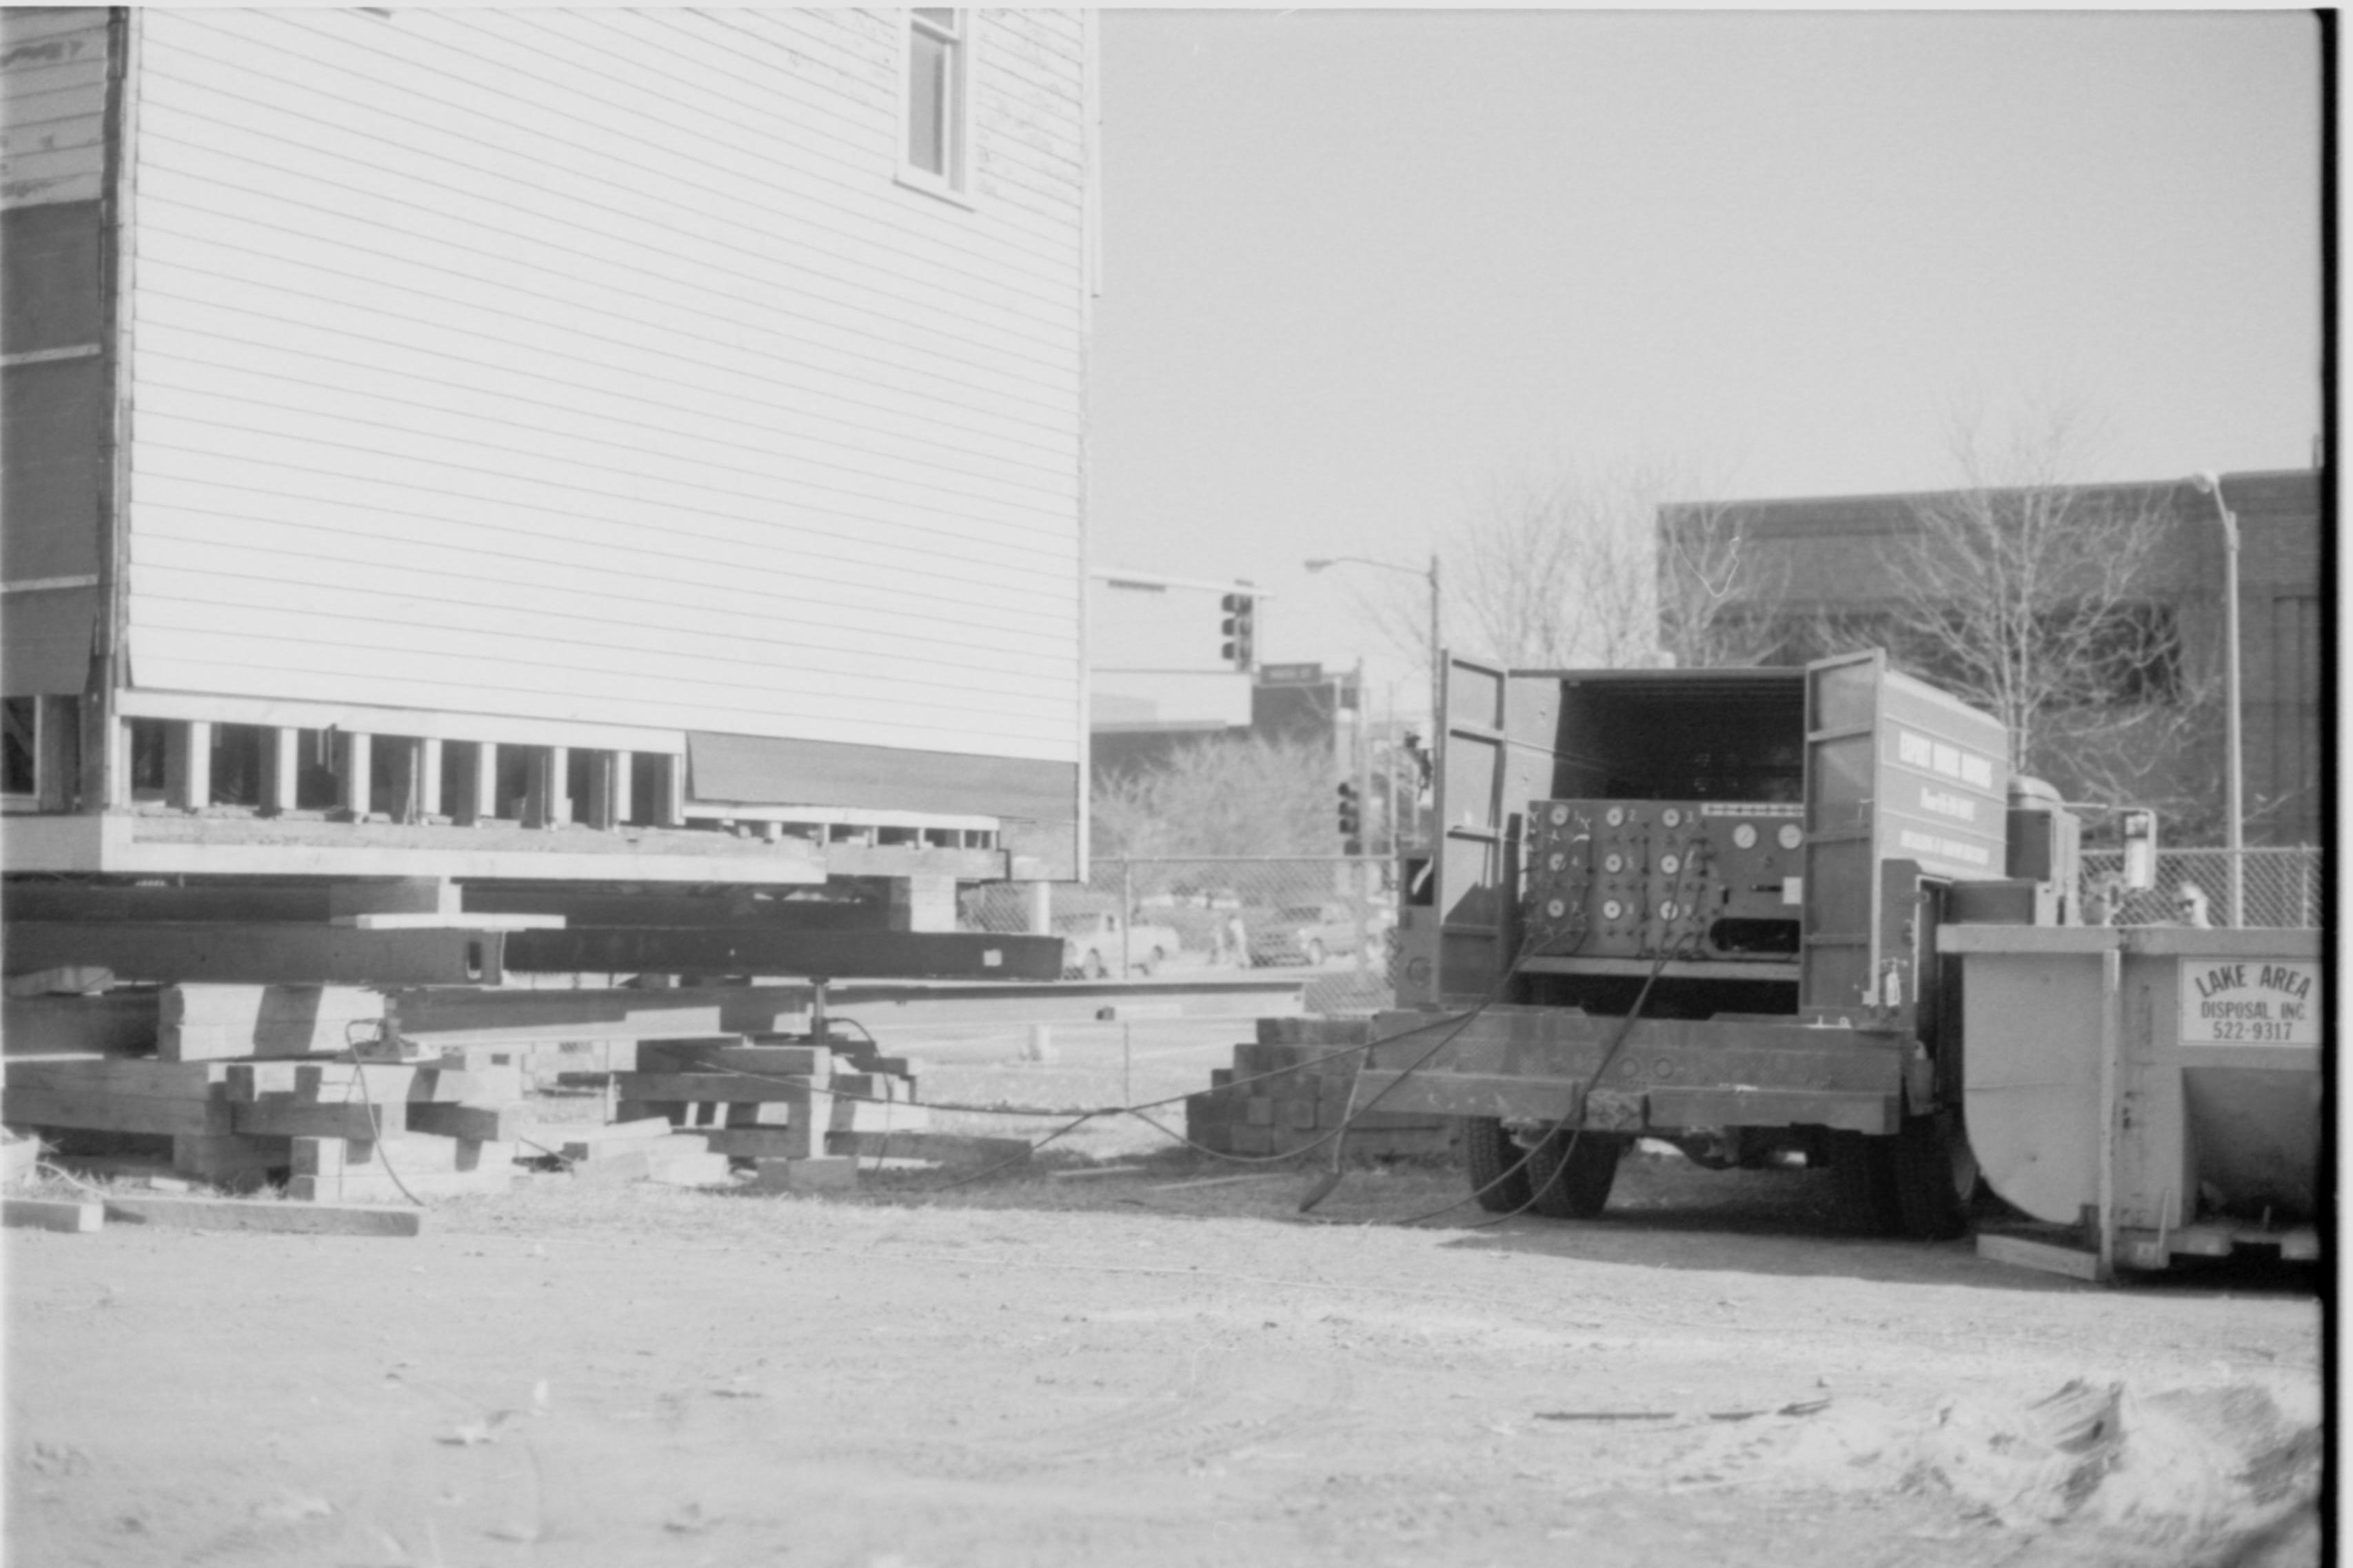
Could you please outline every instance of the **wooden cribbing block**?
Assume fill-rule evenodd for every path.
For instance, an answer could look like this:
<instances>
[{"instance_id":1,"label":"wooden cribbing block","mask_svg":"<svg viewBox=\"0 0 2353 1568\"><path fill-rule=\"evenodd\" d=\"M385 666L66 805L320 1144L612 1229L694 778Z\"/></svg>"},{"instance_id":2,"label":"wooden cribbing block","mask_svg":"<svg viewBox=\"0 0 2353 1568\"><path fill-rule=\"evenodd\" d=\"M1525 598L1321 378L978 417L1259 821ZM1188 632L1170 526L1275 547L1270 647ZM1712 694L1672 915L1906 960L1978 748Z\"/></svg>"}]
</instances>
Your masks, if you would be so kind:
<instances>
[{"instance_id":1,"label":"wooden cribbing block","mask_svg":"<svg viewBox=\"0 0 2353 1568\"><path fill-rule=\"evenodd\" d=\"M522 1107L482 1107L455 1104L410 1102L405 1110L407 1131L468 1141L512 1141L519 1134L524 1118Z\"/></svg>"},{"instance_id":2,"label":"wooden cribbing block","mask_svg":"<svg viewBox=\"0 0 2353 1568\"><path fill-rule=\"evenodd\" d=\"M422 1212L413 1207L331 1205L307 1203L109 1194L103 1204L108 1217L120 1222L180 1228L403 1237L417 1236L422 1228Z\"/></svg>"},{"instance_id":3,"label":"wooden cribbing block","mask_svg":"<svg viewBox=\"0 0 2353 1568\"><path fill-rule=\"evenodd\" d=\"M174 1136L172 1169L181 1174L216 1180L247 1177L259 1178L271 1170L288 1166L292 1159L290 1141L281 1137L258 1137L231 1134L184 1135Z\"/></svg>"},{"instance_id":4,"label":"wooden cribbing block","mask_svg":"<svg viewBox=\"0 0 2353 1568\"><path fill-rule=\"evenodd\" d=\"M665 1137L675 1130L667 1116L652 1116L603 1124L580 1126L543 1124L534 1132L539 1142L554 1145L627 1143L630 1140Z\"/></svg>"},{"instance_id":5,"label":"wooden cribbing block","mask_svg":"<svg viewBox=\"0 0 2353 1568\"><path fill-rule=\"evenodd\" d=\"M797 1100L729 1104L724 1125L733 1129L789 1127L807 1121L832 1131L877 1131L922 1130L930 1127L930 1109L918 1104L850 1100L818 1091L806 1091Z\"/></svg>"},{"instance_id":6,"label":"wooden cribbing block","mask_svg":"<svg viewBox=\"0 0 2353 1568\"><path fill-rule=\"evenodd\" d=\"M748 1072L822 1078L833 1070L833 1054L828 1047L807 1046L746 1045L741 1037L723 1037L693 1041L642 1041L638 1047L636 1068L640 1073L681 1073L721 1068Z\"/></svg>"},{"instance_id":7,"label":"wooden cribbing block","mask_svg":"<svg viewBox=\"0 0 2353 1568\"><path fill-rule=\"evenodd\" d=\"M929 1108L915 1104L854 1100L836 1098L829 1109L828 1131L857 1133L922 1131L931 1126Z\"/></svg>"},{"instance_id":8,"label":"wooden cribbing block","mask_svg":"<svg viewBox=\"0 0 2353 1568\"><path fill-rule=\"evenodd\" d=\"M835 1073L825 1085L830 1091L842 1096L886 1100L907 1101L913 1100L912 1080L902 1077L881 1073Z\"/></svg>"},{"instance_id":9,"label":"wooden cribbing block","mask_svg":"<svg viewBox=\"0 0 2353 1568\"><path fill-rule=\"evenodd\" d=\"M712 1130L697 1135L699 1142L707 1142L709 1152L733 1159L779 1160L807 1158L810 1142L805 1134L786 1127Z\"/></svg>"},{"instance_id":10,"label":"wooden cribbing block","mask_svg":"<svg viewBox=\"0 0 2353 1568\"><path fill-rule=\"evenodd\" d=\"M298 1056L344 1051L355 1031L348 1026L355 1022L374 1026L385 1016L385 998L378 992L343 986L186 984L166 987L160 995L157 1055L166 1060Z\"/></svg>"},{"instance_id":11,"label":"wooden cribbing block","mask_svg":"<svg viewBox=\"0 0 2353 1568\"><path fill-rule=\"evenodd\" d=\"M946 1165L988 1165L1027 1159L1033 1148L1028 1141L1016 1138L976 1136L928 1131L872 1132L843 1131L828 1133L825 1149L830 1156L910 1159Z\"/></svg>"},{"instance_id":12,"label":"wooden cribbing block","mask_svg":"<svg viewBox=\"0 0 2353 1568\"><path fill-rule=\"evenodd\" d=\"M427 1068L418 1071L409 1087L407 1097L412 1102L423 1102L478 1105L501 1105L522 1100L527 1093L520 1067L507 1066L471 1069Z\"/></svg>"},{"instance_id":13,"label":"wooden cribbing block","mask_svg":"<svg viewBox=\"0 0 2353 1568\"><path fill-rule=\"evenodd\" d=\"M614 1074L614 1085L619 1100L696 1102L750 1102L787 1100L818 1087L807 1077L797 1079L741 1076L733 1073L695 1073L660 1074L640 1072Z\"/></svg>"},{"instance_id":14,"label":"wooden cribbing block","mask_svg":"<svg viewBox=\"0 0 2353 1568\"><path fill-rule=\"evenodd\" d=\"M0 1121L10 1125L156 1134L227 1133L237 1130L231 1119L232 1104L225 1099L164 1098L122 1094L101 1089L60 1090L9 1088L0 1094Z\"/></svg>"},{"instance_id":15,"label":"wooden cribbing block","mask_svg":"<svg viewBox=\"0 0 2353 1568\"><path fill-rule=\"evenodd\" d=\"M8 1054L85 1052L109 1056L144 1055L155 1050L159 1033L157 995L151 991L121 991L90 995L9 996L0 1003L0 1039Z\"/></svg>"},{"instance_id":16,"label":"wooden cribbing block","mask_svg":"<svg viewBox=\"0 0 2353 1568\"><path fill-rule=\"evenodd\" d=\"M327 1104L402 1101L409 1099L421 1069L406 1064L335 1062L298 1065L294 1077L294 1094L304 1103Z\"/></svg>"},{"instance_id":17,"label":"wooden cribbing block","mask_svg":"<svg viewBox=\"0 0 2353 1568\"><path fill-rule=\"evenodd\" d=\"M751 1190L762 1192L799 1192L849 1189L856 1186L857 1170L856 1161L842 1157L822 1156L807 1158L762 1158Z\"/></svg>"},{"instance_id":18,"label":"wooden cribbing block","mask_svg":"<svg viewBox=\"0 0 2353 1568\"><path fill-rule=\"evenodd\" d=\"M105 1209L100 1203L41 1199L11 1196L0 1201L0 1221L9 1227L33 1228L67 1233L90 1233L102 1228Z\"/></svg>"},{"instance_id":19,"label":"wooden cribbing block","mask_svg":"<svg viewBox=\"0 0 2353 1568\"><path fill-rule=\"evenodd\" d=\"M270 1094L251 1102L226 1106L236 1113L232 1130L250 1135L375 1139L406 1131L406 1101L328 1104L303 1103L293 1097Z\"/></svg>"},{"instance_id":20,"label":"wooden cribbing block","mask_svg":"<svg viewBox=\"0 0 2353 1568\"><path fill-rule=\"evenodd\" d=\"M666 1132L662 1136L617 1140L567 1142L559 1145L563 1158L575 1163L613 1159L634 1153L657 1157L710 1152L705 1133L677 1131L663 1122Z\"/></svg>"},{"instance_id":21,"label":"wooden cribbing block","mask_svg":"<svg viewBox=\"0 0 2353 1568\"><path fill-rule=\"evenodd\" d=\"M222 1063L178 1063L135 1059L94 1059L61 1062L11 1062L5 1068L5 1087L55 1092L93 1092L162 1099L225 1097L228 1090L229 1069Z\"/></svg>"}]
</instances>

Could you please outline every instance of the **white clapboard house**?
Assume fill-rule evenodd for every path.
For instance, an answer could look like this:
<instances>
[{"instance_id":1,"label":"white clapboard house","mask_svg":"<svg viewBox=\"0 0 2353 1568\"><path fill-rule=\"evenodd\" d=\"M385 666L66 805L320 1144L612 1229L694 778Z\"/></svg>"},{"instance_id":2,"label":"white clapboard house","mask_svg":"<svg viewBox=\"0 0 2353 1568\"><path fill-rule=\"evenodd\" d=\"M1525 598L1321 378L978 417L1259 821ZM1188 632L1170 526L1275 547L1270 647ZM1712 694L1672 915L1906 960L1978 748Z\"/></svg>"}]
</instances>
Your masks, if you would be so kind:
<instances>
[{"instance_id":1,"label":"white clapboard house","mask_svg":"<svg viewBox=\"0 0 2353 1568\"><path fill-rule=\"evenodd\" d=\"M133 9L5 12L5 867L14 871L788 884L849 876L1045 879L1073 874L1084 798L1083 425L1095 191L1093 35L1085 15L1040 11Z\"/></svg>"}]
</instances>

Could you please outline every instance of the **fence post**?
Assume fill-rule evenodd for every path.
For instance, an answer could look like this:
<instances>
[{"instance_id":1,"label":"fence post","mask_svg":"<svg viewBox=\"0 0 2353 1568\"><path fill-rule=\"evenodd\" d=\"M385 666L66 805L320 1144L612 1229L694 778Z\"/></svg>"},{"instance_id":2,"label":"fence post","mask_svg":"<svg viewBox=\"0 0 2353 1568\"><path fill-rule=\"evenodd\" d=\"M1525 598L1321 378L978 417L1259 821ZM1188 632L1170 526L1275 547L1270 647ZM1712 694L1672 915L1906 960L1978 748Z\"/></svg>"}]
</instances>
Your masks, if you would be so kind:
<instances>
[{"instance_id":1,"label":"fence post","mask_svg":"<svg viewBox=\"0 0 2353 1568\"><path fill-rule=\"evenodd\" d=\"M1135 907L1133 888L1133 860L1122 859L1121 965L1120 977L1124 982L1132 973L1131 935Z\"/></svg>"}]
</instances>

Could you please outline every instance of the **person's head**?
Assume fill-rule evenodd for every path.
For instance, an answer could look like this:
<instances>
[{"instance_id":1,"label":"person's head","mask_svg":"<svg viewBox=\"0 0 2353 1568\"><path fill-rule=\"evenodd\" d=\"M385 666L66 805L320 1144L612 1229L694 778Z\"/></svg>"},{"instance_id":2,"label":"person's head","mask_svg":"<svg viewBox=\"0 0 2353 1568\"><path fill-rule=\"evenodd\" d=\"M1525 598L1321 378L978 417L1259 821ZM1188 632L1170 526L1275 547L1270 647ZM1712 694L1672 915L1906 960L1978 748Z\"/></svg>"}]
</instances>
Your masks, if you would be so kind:
<instances>
[{"instance_id":1,"label":"person's head","mask_svg":"<svg viewBox=\"0 0 2353 1568\"><path fill-rule=\"evenodd\" d=\"M2177 888L2175 895L2175 910L2177 918L2189 924L2201 926L2208 924L2208 909L2206 897L2201 889L2194 884L2184 882Z\"/></svg>"}]
</instances>

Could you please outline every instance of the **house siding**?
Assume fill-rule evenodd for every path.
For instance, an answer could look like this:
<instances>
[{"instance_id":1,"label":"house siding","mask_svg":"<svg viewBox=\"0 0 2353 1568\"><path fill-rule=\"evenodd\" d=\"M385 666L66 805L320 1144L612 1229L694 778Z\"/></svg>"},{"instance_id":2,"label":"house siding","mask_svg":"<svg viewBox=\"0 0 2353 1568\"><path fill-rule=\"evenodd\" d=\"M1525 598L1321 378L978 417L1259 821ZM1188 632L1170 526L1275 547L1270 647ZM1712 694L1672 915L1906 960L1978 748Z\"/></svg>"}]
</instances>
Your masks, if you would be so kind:
<instances>
[{"instance_id":1,"label":"house siding","mask_svg":"<svg viewBox=\"0 0 2353 1568\"><path fill-rule=\"evenodd\" d=\"M1084 60L1077 16L985 13L973 67L976 132L969 206L899 185L898 15L834 12L153 11L141 12L128 616L132 679L141 688L698 731L1075 763L1078 760Z\"/></svg>"}]
</instances>

